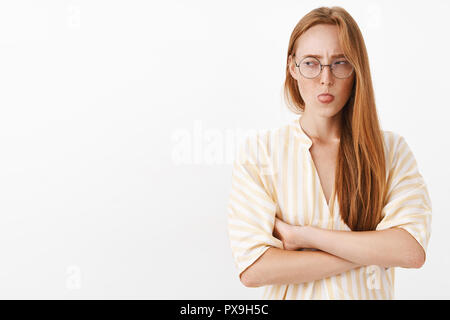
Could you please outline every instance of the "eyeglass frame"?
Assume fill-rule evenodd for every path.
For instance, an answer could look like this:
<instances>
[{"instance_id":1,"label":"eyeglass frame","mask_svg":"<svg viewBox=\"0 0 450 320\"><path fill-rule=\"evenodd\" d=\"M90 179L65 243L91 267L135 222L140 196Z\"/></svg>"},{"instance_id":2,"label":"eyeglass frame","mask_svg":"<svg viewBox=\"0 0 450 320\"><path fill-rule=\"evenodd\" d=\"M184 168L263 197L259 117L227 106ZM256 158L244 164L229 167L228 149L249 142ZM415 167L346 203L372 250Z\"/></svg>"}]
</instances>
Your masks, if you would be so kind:
<instances>
[{"instance_id":1,"label":"eyeglass frame","mask_svg":"<svg viewBox=\"0 0 450 320\"><path fill-rule=\"evenodd\" d=\"M332 64L326 65L321 63L319 59L313 56L306 56L302 59L300 61L298 66L297 63L295 59L295 53L293 54L295 66L299 68L299 73L304 77L308 79L314 79L320 76L321 73L323 69L323 67L329 66L330 68L330 70L334 77L335 77L338 79L346 79L350 77L353 73L354 72L354 68L352 64L350 64L352 68L352 70L347 77L342 78L338 77L334 74ZM316 77L310 78L305 76L300 70L300 63L307 58L313 58L318 61L320 66L320 70Z\"/></svg>"}]
</instances>

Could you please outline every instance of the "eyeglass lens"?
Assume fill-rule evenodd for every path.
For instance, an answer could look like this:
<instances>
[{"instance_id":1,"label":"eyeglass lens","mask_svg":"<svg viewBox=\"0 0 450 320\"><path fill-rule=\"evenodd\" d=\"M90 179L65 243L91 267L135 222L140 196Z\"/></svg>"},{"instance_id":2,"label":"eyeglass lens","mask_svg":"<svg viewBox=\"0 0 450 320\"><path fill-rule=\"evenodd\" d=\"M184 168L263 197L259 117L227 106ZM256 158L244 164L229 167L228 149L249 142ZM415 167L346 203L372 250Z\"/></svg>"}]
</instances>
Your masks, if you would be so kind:
<instances>
[{"instance_id":1,"label":"eyeglass lens","mask_svg":"<svg viewBox=\"0 0 450 320\"><path fill-rule=\"evenodd\" d=\"M302 75L308 78L315 78L320 74L321 70L320 61L313 57L307 57L300 61L299 68ZM338 78L346 78L350 76L353 70L352 65L344 58L340 58L335 60L331 63L331 70L334 75Z\"/></svg>"}]
</instances>

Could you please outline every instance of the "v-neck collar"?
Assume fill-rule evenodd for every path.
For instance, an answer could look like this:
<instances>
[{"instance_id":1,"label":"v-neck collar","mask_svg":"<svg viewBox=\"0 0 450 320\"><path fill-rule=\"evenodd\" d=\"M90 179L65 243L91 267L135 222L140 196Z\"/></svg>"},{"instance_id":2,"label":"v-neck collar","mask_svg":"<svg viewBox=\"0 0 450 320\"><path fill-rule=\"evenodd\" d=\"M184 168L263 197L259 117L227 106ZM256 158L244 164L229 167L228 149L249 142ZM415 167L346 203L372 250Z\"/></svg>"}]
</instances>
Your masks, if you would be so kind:
<instances>
[{"instance_id":1,"label":"v-neck collar","mask_svg":"<svg viewBox=\"0 0 450 320\"><path fill-rule=\"evenodd\" d=\"M335 203L335 184L333 183L332 191L330 197L329 202L327 202L319 175L310 151L310 147L311 147L313 143L309 136L305 133L301 126L300 122L301 114L299 117L291 121L290 125L294 128L294 133L300 144L305 148L304 150L307 154L312 167L313 173L317 182L318 182L319 186L318 186L321 199L328 209L329 213L333 215L333 210Z\"/></svg>"}]
</instances>

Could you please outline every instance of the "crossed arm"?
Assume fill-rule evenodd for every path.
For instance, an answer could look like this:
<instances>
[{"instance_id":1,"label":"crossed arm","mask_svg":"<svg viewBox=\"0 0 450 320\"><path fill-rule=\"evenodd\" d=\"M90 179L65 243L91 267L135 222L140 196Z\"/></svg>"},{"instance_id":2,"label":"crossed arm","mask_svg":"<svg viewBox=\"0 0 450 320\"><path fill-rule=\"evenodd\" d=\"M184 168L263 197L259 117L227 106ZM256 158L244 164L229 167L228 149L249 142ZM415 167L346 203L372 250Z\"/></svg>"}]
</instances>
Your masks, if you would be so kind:
<instances>
[{"instance_id":1,"label":"crossed arm","mask_svg":"<svg viewBox=\"0 0 450 320\"><path fill-rule=\"evenodd\" d=\"M375 265L386 267L420 268L425 261L425 252L421 246L406 230L398 228L376 231L340 231L324 229L308 226L295 226L287 224L277 218L273 234L283 242L284 249L270 248L249 267L241 273L241 282L248 287L257 287L265 285L297 283L313 281L342 273L355 268L367 265ZM320 251L296 251L301 248L314 248Z\"/></svg>"}]
</instances>

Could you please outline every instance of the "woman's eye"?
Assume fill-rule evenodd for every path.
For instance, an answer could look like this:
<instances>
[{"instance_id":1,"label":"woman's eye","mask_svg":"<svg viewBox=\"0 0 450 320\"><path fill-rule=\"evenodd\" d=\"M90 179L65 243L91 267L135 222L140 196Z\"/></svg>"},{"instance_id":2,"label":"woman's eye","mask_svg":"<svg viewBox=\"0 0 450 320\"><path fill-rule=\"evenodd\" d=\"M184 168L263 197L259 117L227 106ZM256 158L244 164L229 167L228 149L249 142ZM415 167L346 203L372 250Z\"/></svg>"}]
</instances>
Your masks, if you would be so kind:
<instances>
[{"instance_id":1,"label":"woman's eye","mask_svg":"<svg viewBox=\"0 0 450 320\"><path fill-rule=\"evenodd\" d=\"M348 63L348 62L344 60L342 61L338 61L333 64L340 64L344 65Z\"/></svg>"}]
</instances>

